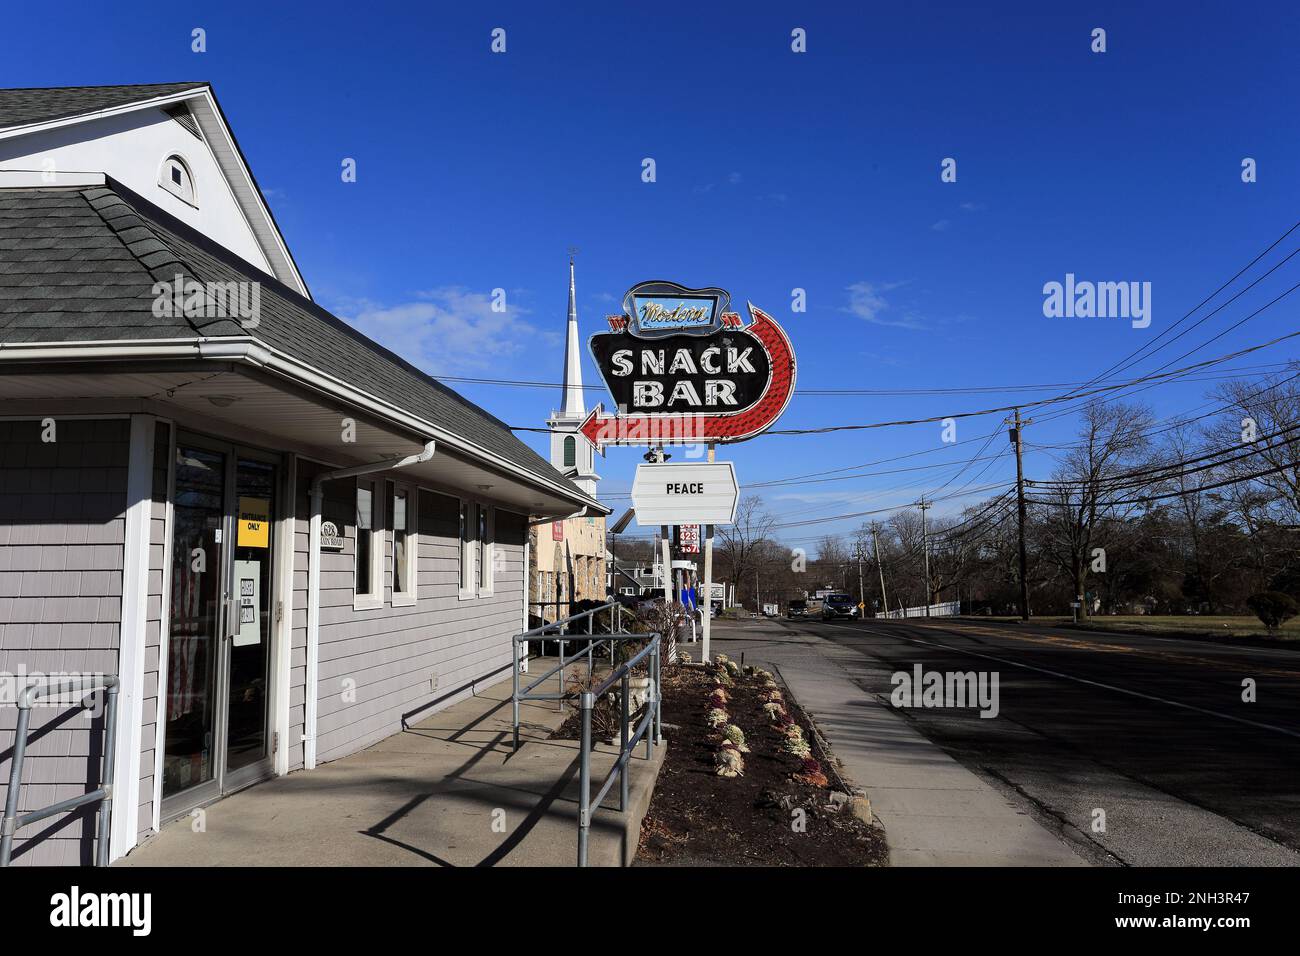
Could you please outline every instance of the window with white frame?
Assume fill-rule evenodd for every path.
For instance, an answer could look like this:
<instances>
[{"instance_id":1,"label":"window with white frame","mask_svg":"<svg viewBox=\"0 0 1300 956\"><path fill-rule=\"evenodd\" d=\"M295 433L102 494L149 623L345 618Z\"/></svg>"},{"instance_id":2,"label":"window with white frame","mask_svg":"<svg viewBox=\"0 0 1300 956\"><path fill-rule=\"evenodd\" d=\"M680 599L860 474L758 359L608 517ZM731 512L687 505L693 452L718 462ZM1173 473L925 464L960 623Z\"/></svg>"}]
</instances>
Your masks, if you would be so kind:
<instances>
[{"instance_id":1,"label":"window with white frame","mask_svg":"<svg viewBox=\"0 0 1300 956\"><path fill-rule=\"evenodd\" d=\"M393 605L415 604L417 594L418 540L416 520L416 497L408 486L392 483L390 497L393 543Z\"/></svg>"},{"instance_id":2,"label":"window with white frame","mask_svg":"<svg viewBox=\"0 0 1300 956\"><path fill-rule=\"evenodd\" d=\"M459 503L459 526L458 535L460 559L459 564L459 592L462 599L474 596L474 528L476 521L474 503L462 499Z\"/></svg>"},{"instance_id":3,"label":"window with white frame","mask_svg":"<svg viewBox=\"0 0 1300 956\"><path fill-rule=\"evenodd\" d=\"M459 598L464 599L492 595L494 585L493 562L494 512L490 507L471 501L461 500L459 504L459 539L460 557Z\"/></svg>"},{"instance_id":4,"label":"window with white frame","mask_svg":"<svg viewBox=\"0 0 1300 956\"><path fill-rule=\"evenodd\" d=\"M480 504L478 512L478 591L480 595L492 595L494 584L494 535L495 515L492 508Z\"/></svg>"},{"instance_id":5,"label":"window with white frame","mask_svg":"<svg viewBox=\"0 0 1300 956\"><path fill-rule=\"evenodd\" d=\"M192 175L188 165L180 156L172 154L164 160L160 174L159 184L166 190L190 205L196 206L197 202Z\"/></svg>"},{"instance_id":6,"label":"window with white frame","mask_svg":"<svg viewBox=\"0 0 1300 956\"><path fill-rule=\"evenodd\" d=\"M354 606L367 605L376 605L382 602L383 581L382 576L381 550L378 544L379 503L374 481L358 479L356 489L356 544L354 574Z\"/></svg>"}]
</instances>

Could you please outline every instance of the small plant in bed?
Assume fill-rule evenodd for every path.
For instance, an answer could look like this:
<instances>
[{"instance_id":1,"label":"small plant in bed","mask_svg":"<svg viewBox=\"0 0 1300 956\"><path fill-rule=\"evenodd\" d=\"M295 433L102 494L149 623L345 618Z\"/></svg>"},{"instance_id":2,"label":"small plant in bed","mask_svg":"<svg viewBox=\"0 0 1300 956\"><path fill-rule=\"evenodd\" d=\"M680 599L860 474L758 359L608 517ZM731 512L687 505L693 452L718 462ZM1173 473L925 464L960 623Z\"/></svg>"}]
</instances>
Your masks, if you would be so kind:
<instances>
[{"instance_id":1,"label":"small plant in bed","mask_svg":"<svg viewBox=\"0 0 1300 956\"><path fill-rule=\"evenodd\" d=\"M760 668L744 669L737 675L715 662L711 667L665 667L663 674L663 720L668 746L641 833L636 865L783 866L849 866L884 865L888 856L881 831L841 808L850 796L833 790L830 757L797 702Z\"/></svg>"}]
</instances>

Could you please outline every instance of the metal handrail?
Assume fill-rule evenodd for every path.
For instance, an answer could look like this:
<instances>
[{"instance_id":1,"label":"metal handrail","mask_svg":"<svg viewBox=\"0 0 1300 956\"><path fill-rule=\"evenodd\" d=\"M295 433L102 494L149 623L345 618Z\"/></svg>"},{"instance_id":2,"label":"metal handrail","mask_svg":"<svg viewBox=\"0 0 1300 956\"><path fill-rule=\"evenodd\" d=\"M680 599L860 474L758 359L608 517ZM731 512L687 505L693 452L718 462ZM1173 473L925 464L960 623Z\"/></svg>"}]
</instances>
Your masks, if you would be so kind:
<instances>
[{"instance_id":1,"label":"metal handrail","mask_svg":"<svg viewBox=\"0 0 1300 956\"><path fill-rule=\"evenodd\" d=\"M513 719L513 747L517 752L519 745L519 704L521 700L556 700L562 710L564 700L574 696L564 694L564 668L585 654L588 659L588 674L594 665L594 640L610 643L611 661L615 642L628 638L618 636L622 625L622 605L614 599L602 605L526 631L513 637L513 690L512 697ZM522 651L525 656L521 659L521 646L535 640L544 641L548 638L557 642L560 650L560 663L535 680L520 695L519 674L526 672L527 650ZM588 621L586 634L577 636L587 638L587 647L566 658L564 653L565 645L573 637L569 629L569 624L584 618ZM607 635L594 635L594 615L613 608L612 634ZM558 671L560 675L561 694L531 694L529 692Z\"/></svg>"},{"instance_id":2,"label":"metal handrail","mask_svg":"<svg viewBox=\"0 0 1300 956\"><path fill-rule=\"evenodd\" d=\"M520 702L526 700L556 700L562 709L564 700L577 700L581 709L579 837L578 844L578 866L585 866L593 805L598 808L612 785L616 774L620 780L620 812L627 810L629 783L627 767L632 751L644 736L646 743L646 760L652 759L654 744L663 738L660 710L661 665L659 633L633 634L622 631L622 605L616 600L604 605L516 635L512 642L514 653L512 706L515 751L519 748ZM592 800L590 778L592 709L597 699L609 691L617 681L621 686L620 753ZM647 639L647 645L612 671L598 687L576 693L564 691L564 668L585 655L588 659L588 676L593 673L595 642L609 643L612 665L616 643ZM560 640L559 662L525 687L520 688L521 656L530 641ZM629 734L630 676L633 668L649 658L650 686L645 715L634 733ZM613 633L598 635L593 634L593 615L614 607ZM557 673L560 677L560 691L556 693L535 692L537 687ZM565 636L570 640L588 638L587 646L566 657L564 653ZM587 635L574 635L567 630L570 623L586 617ZM555 631L565 627L565 635Z\"/></svg>"},{"instance_id":3,"label":"metal handrail","mask_svg":"<svg viewBox=\"0 0 1300 956\"><path fill-rule=\"evenodd\" d=\"M56 682L40 682L30 685L20 694L17 702L18 720L15 732L9 782L3 819L0 823L0 868L10 864L13 837L18 830L29 824L91 803L100 802L96 854L96 866L108 866L109 835L115 778L115 743L118 703L119 679L112 674L76 678L61 678ZM93 791L18 815L22 768L28 741L31 710L35 700L43 696L77 692L89 693L104 689L107 693L104 741L103 774L100 787Z\"/></svg>"},{"instance_id":4,"label":"metal handrail","mask_svg":"<svg viewBox=\"0 0 1300 956\"><path fill-rule=\"evenodd\" d=\"M617 669L596 689L583 692L580 696L581 715L578 867L587 866L589 836L593 806L599 808L617 773L620 783L619 812L627 812L629 797L629 781L627 767L632 751L643 736L646 742L645 760L652 760L654 744L661 739L660 692L660 635L655 633L647 646ZM621 682L620 703L620 750L618 758L607 774L595 797L591 796L590 768L592 741L592 709L596 699L608 691L615 681ZM634 734L629 737L629 686L631 669L649 654L650 691L645 714Z\"/></svg>"}]
</instances>

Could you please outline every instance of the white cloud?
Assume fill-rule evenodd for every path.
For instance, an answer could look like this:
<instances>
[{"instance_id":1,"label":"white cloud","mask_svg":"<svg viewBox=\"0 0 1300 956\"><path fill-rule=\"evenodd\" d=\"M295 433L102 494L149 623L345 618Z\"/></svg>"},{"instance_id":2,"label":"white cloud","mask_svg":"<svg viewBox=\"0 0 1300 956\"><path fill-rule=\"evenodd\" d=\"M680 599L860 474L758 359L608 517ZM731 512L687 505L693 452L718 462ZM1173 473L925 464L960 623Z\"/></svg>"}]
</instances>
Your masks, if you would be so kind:
<instances>
[{"instance_id":1,"label":"white cloud","mask_svg":"<svg viewBox=\"0 0 1300 956\"><path fill-rule=\"evenodd\" d=\"M491 294L450 286L417 292L414 300L390 305L367 300L354 300L341 305L337 312L355 328L412 363L435 375L500 369L501 360L536 349L542 343L553 344L558 335L540 330L521 318L528 312L512 302L513 294L506 292L506 312L493 312Z\"/></svg>"},{"instance_id":2,"label":"white cloud","mask_svg":"<svg viewBox=\"0 0 1300 956\"><path fill-rule=\"evenodd\" d=\"M947 231L951 225L950 219L941 219L934 223L930 228L934 231L940 232Z\"/></svg>"},{"instance_id":3,"label":"white cloud","mask_svg":"<svg viewBox=\"0 0 1300 956\"><path fill-rule=\"evenodd\" d=\"M898 287L903 283L888 283L880 284L863 281L848 286L849 304L843 310L867 322L878 325L911 329L923 329L924 325L913 316L907 315L897 319L884 318L880 314L892 308L882 294Z\"/></svg>"}]
</instances>

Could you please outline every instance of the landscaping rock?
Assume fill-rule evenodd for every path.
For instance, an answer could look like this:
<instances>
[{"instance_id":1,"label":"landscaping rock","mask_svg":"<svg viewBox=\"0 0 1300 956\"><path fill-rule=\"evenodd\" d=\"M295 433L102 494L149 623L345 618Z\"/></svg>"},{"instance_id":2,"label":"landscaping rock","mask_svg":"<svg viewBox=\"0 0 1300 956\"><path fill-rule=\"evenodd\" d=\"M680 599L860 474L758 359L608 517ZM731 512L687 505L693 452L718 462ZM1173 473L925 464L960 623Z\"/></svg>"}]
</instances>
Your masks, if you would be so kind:
<instances>
[{"instance_id":1,"label":"landscaping rock","mask_svg":"<svg viewBox=\"0 0 1300 956\"><path fill-rule=\"evenodd\" d=\"M854 816L865 823L872 824L873 818L870 801L867 796L860 794L852 797L852 807Z\"/></svg>"}]
</instances>

